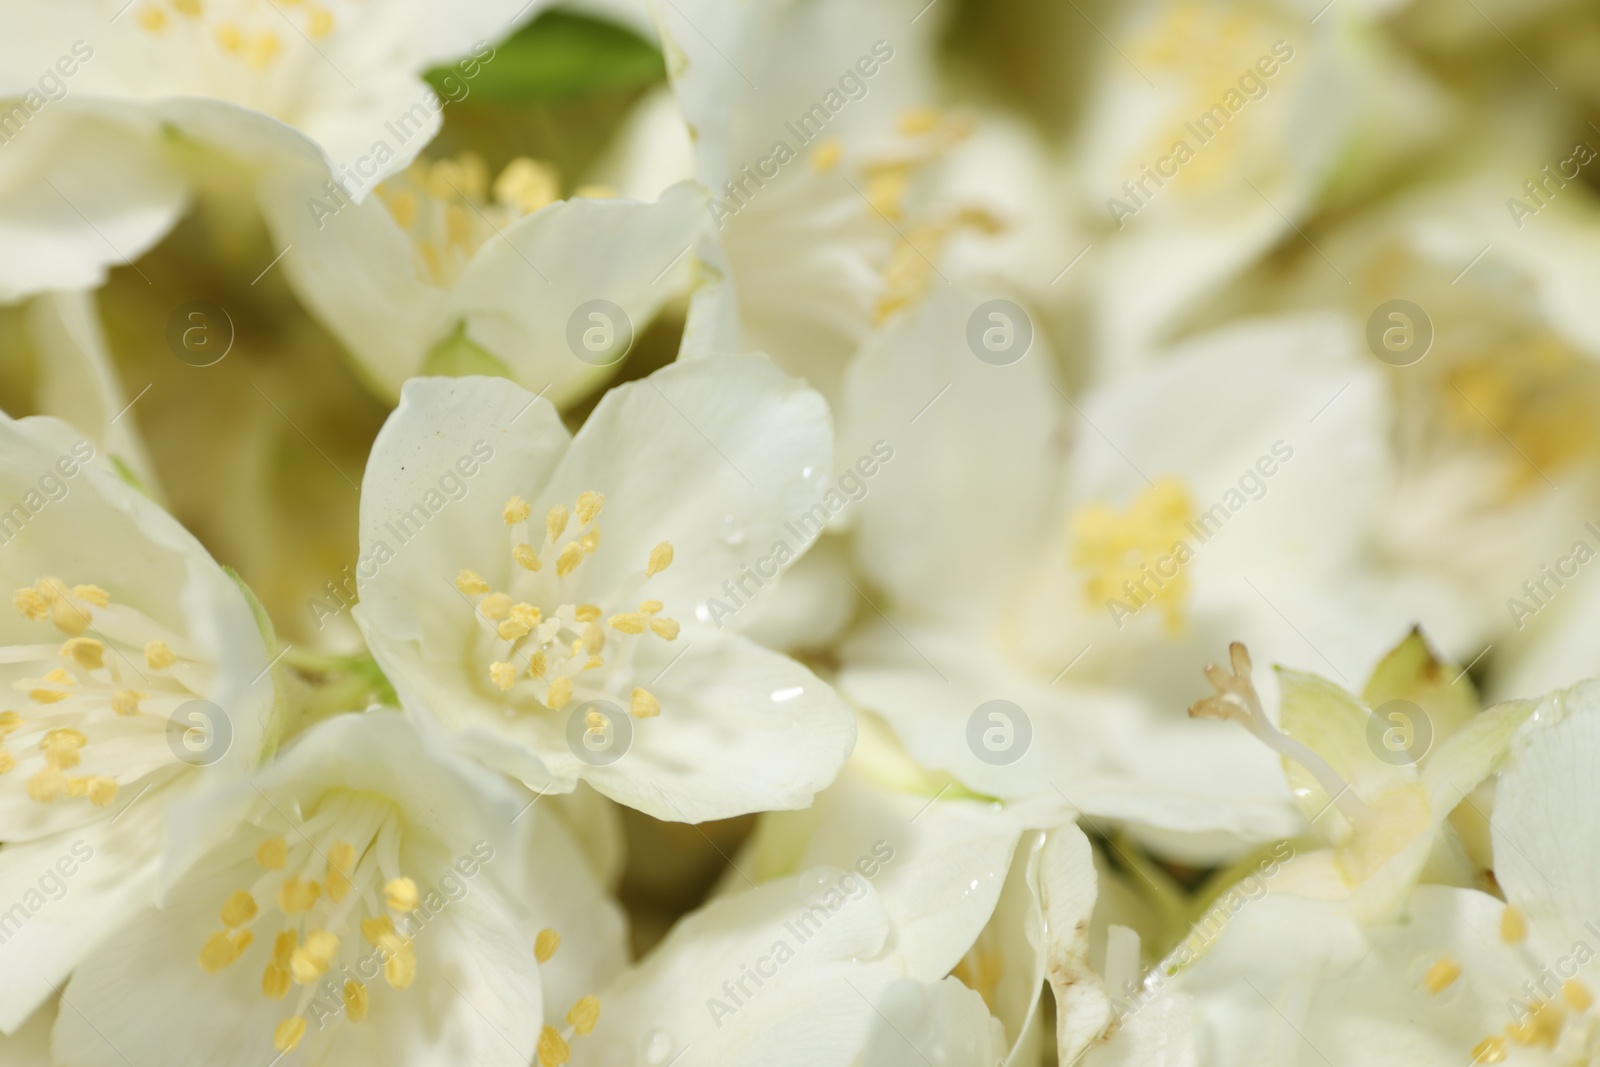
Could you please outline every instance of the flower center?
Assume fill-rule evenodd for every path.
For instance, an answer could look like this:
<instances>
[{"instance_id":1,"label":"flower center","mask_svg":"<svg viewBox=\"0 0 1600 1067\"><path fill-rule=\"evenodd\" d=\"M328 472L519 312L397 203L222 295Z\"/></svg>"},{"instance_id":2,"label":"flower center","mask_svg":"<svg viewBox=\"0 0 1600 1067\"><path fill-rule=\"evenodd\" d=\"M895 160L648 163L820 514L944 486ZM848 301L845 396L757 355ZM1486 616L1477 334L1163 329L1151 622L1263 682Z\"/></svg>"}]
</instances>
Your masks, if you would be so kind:
<instances>
[{"instance_id":1,"label":"flower center","mask_svg":"<svg viewBox=\"0 0 1600 1067\"><path fill-rule=\"evenodd\" d=\"M254 853L261 872L251 885L231 893L220 910L223 929L210 934L198 952L199 965L213 975L237 962L255 940L254 926L278 926L262 976L261 991L268 1000L283 1001L293 987L299 987L293 1011L276 1026L273 1043L280 1053L294 1049L306 1033L308 1008L324 988L321 981L337 968L346 980L331 987L346 1017L356 1023L365 1018L368 1006L367 984L380 970L392 989L406 989L415 978L417 965L405 918L420 902L416 883L400 871L401 822L396 804L385 796L337 788L324 795L310 816L294 828L293 840L278 835L262 837Z\"/></svg>"},{"instance_id":2,"label":"flower center","mask_svg":"<svg viewBox=\"0 0 1600 1067\"><path fill-rule=\"evenodd\" d=\"M13 593L13 602L27 620L49 624L68 638L62 644L14 645L0 648L0 662L37 665L39 674L12 682L12 688L28 695L23 708L0 711L0 777L15 773L24 780L28 798L43 805L63 798L84 799L101 808L113 803L120 785L175 761L166 741L167 722L176 710L209 688L211 669L186 639L125 604L114 604L106 590L90 585L69 586L57 578L46 577Z\"/></svg>"},{"instance_id":3,"label":"flower center","mask_svg":"<svg viewBox=\"0 0 1600 1067\"><path fill-rule=\"evenodd\" d=\"M1083 573L1085 603L1096 609L1116 602L1128 613L1135 613L1150 603L1159 603L1169 632L1182 628L1182 609L1189 593L1189 580L1183 568L1193 553L1186 540L1194 513L1188 493L1176 479L1165 478L1143 491L1125 512L1119 513L1103 502L1092 503L1078 512L1070 521L1069 561Z\"/></svg>"},{"instance_id":4,"label":"flower center","mask_svg":"<svg viewBox=\"0 0 1600 1067\"><path fill-rule=\"evenodd\" d=\"M1487 448L1502 450L1508 439L1520 455L1506 454L1509 488L1515 492L1545 485L1541 471L1549 472L1592 453L1600 441L1591 414L1600 396L1600 383L1584 359L1550 336L1531 339L1507 339L1513 359L1503 350L1468 360L1446 375L1442 400L1456 431Z\"/></svg>"},{"instance_id":5,"label":"flower center","mask_svg":"<svg viewBox=\"0 0 1600 1067\"><path fill-rule=\"evenodd\" d=\"M632 678L632 663L639 643L652 637L669 642L679 636L679 623L661 615L662 602L645 598L627 608L646 582L673 562L673 547L665 541L653 548L641 571L635 572L607 599L608 607L573 601L569 580L585 560L600 548L598 519L604 503L602 493L582 492L571 512L564 504L554 504L546 514L542 532L530 524L531 507L519 496L507 501L502 516L509 533L510 553L515 564L509 591L494 591L478 573L463 569L456 578L456 589L473 601L477 616L487 624L476 654L488 661L485 673L507 702L507 715L541 706L557 712L573 701L604 700L621 703ZM643 719L660 713L659 701L643 687L632 687L625 700L632 715ZM592 712L588 729L604 733L605 717Z\"/></svg>"},{"instance_id":6,"label":"flower center","mask_svg":"<svg viewBox=\"0 0 1600 1067\"><path fill-rule=\"evenodd\" d=\"M331 36L339 22L334 9L351 7L347 1L329 0L325 3L295 1L282 4L227 0L141 0L133 12L134 20L143 31L153 36L180 34L193 37L196 43L205 43L225 58L256 72L274 66L284 53L284 40L302 36L313 43Z\"/></svg>"}]
</instances>

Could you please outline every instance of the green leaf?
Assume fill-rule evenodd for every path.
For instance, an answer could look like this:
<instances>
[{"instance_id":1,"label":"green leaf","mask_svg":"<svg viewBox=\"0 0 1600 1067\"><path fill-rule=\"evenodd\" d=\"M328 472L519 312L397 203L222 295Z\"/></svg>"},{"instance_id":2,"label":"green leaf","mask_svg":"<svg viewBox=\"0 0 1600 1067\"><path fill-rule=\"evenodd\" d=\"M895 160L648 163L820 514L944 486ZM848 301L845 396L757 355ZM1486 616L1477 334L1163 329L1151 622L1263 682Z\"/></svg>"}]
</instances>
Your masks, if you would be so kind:
<instances>
[{"instance_id":1,"label":"green leaf","mask_svg":"<svg viewBox=\"0 0 1600 1067\"><path fill-rule=\"evenodd\" d=\"M423 375L438 376L462 376L477 375L513 378L511 371L503 362L467 337L464 323L458 325L453 335L435 347L425 359L422 370Z\"/></svg>"},{"instance_id":2,"label":"green leaf","mask_svg":"<svg viewBox=\"0 0 1600 1067\"><path fill-rule=\"evenodd\" d=\"M470 97L491 101L521 101L576 96L604 90L643 88L665 78L665 66L660 52L648 42L614 24L560 11L549 11L497 46L487 60L469 58L452 65L435 68L425 76L442 98L455 103Z\"/></svg>"}]
</instances>

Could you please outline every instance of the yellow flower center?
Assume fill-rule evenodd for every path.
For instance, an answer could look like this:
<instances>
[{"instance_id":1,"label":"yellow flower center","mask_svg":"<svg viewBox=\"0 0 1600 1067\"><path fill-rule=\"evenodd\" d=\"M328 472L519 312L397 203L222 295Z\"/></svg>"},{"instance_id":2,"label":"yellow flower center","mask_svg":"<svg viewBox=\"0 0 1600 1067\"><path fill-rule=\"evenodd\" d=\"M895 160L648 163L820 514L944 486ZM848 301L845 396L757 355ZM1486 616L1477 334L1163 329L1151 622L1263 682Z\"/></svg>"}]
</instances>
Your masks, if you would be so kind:
<instances>
[{"instance_id":1,"label":"yellow flower center","mask_svg":"<svg viewBox=\"0 0 1600 1067\"><path fill-rule=\"evenodd\" d=\"M1165 478L1143 491L1123 513L1100 501L1086 506L1070 520L1069 561L1083 574L1085 603L1094 610L1120 604L1122 611L1132 615L1153 602L1160 606L1168 631L1179 631L1190 584L1184 568L1192 551L1188 543L1194 511L1188 493L1176 479Z\"/></svg>"},{"instance_id":2,"label":"yellow flower center","mask_svg":"<svg viewBox=\"0 0 1600 1067\"><path fill-rule=\"evenodd\" d=\"M275 66L284 51L285 33L291 38L302 36L314 43L331 35L339 22L333 10L323 3L295 0L281 4L240 3L234 0L140 0L131 15L138 27L151 36L184 35L208 46L229 61L258 72ZM347 6L348 0L326 0L332 8Z\"/></svg>"}]
</instances>

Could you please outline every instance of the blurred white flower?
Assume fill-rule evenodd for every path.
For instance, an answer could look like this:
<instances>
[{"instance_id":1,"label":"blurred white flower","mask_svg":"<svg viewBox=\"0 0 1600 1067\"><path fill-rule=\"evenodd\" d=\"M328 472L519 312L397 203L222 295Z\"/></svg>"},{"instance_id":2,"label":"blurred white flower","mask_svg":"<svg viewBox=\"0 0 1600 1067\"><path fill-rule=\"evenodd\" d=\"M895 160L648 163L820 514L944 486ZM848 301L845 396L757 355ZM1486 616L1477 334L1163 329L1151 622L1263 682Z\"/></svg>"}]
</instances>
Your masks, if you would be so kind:
<instances>
[{"instance_id":1,"label":"blurred white flower","mask_svg":"<svg viewBox=\"0 0 1600 1067\"><path fill-rule=\"evenodd\" d=\"M581 778L620 802L667 820L700 821L763 809L802 806L836 773L854 741L852 715L832 690L799 664L706 622L704 602L740 573L739 544L772 544L785 520L816 500L817 473L831 469L831 423L823 399L758 357L728 357L673 365L608 393L574 438L547 402L500 378L413 380L375 445L363 488L357 619L378 661L407 705L439 718L473 756L541 791L570 791Z\"/></svg>"},{"instance_id":2,"label":"blurred white flower","mask_svg":"<svg viewBox=\"0 0 1600 1067\"><path fill-rule=\"evenodd\" d=\"M588 1035L602 1007L589 986L622 964L621 919L588 876L581 854L564 830L509 783L450 756L441 738L426 738L400 713L377 711L329 719L306 733L253 780L195 798L174 810L168 886L161 907L138 916L75 973L63 995L70 1006L55 1026L54 1050L65 1061L98 1065L157 1059L168 1063L249 1065L293 1054L307 1064L475 1062L522 1067L536 1057L546 1067L565 1061L568 1042ZM176 1003L188 1012L183 1041L175 1046L168 1014Z\"/></svg>"},{"instance_id":3,"label":"blurred white flower","mask_svg":"<svg viewBox=\"0 0 1600 1067\"><path fill-rule=\"evenodd\" d=\"M167 807L210 780L239 778L253 767L273 742L274 689L268 647L246 591L174 520L96 461L96 449L63 422L0 419L0 563L15 606L0 626L7 697L0 704L0 922L5 934L0 956L0 1030L13 1031L104 939L152 901Z\"/></svg>"}]
</instances>

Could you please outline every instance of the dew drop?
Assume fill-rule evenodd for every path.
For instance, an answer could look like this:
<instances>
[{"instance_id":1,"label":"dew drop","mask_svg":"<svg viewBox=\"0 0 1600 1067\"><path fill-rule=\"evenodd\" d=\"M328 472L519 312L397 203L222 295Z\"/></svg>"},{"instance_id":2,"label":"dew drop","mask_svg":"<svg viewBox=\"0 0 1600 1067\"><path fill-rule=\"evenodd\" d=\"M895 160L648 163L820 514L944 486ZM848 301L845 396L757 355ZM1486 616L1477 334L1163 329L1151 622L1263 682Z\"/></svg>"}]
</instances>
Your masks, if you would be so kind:
<instances>
[{"instance_id":1,"label":"dew drop","mask_svg":"<svg viewBox=\"0 0 1600 1067\"><path fill-rule=\"evenodd\" d=\"M663 1030L658 1029L651 1032L646 1038L644 1051L645 1061L650 1067L658 1067L667 1062L674 1048L673 1038Z\"/></svg>"},{"instance_id":2,"label":"dew drop","mask_svg":"<svg viewBox=\"0 0 1600 1067\"><path fill-rule=\"evenodd\" d=\"M804 691L803 687L798 686L775 690L770 694L771 700L775 703L784 703L803 695Z\"/></svg>"},{"instance_id":3,"label":"dew drop","mask_svg":"<svg viewBox=\"0 0 1600 1067\"><path fill-rule=\"evenodd\" d=\"M711 622L711 615L708 606L703 602L696 605L694 612L697 619L702 622Z\"/></svg>"},{"instance_id":4,"label":"dew drop","mask_svg":"<svg viewBox=\"0 0 1600 1067\"><path fill-rule=\"evenodd\" d=\"M746 536L744 528L732 514L723 516L720 523L717 536L725 545L736 546L744 543Z\"/></svg>"}]
</instances>

